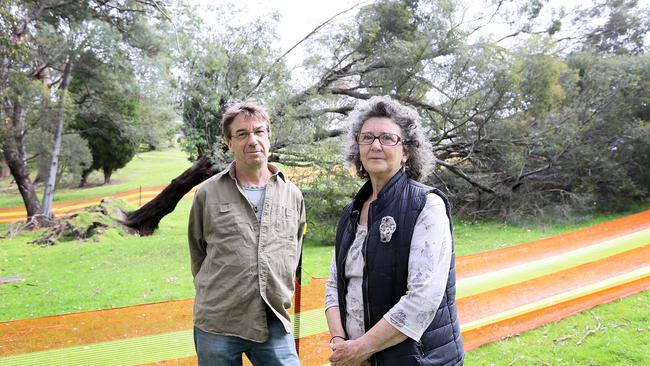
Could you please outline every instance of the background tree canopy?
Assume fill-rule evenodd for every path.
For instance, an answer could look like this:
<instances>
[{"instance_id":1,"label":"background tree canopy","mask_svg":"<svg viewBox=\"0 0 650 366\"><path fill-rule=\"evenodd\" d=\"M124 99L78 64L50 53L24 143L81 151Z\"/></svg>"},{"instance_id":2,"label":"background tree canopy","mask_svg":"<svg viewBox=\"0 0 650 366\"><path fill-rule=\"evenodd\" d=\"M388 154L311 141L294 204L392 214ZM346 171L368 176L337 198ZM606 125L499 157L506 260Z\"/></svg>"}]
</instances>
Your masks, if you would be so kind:
<instances>
[{"instance_id":1,"label":"background tree canopy","mask_svg":"<svg viewBox=\"0 0 650 366\"><path fill-rule=\"evenodd\" d=\"M64 21L71 40L85 39L85 47L73 47L74 65L69 92L73 102L66 104L74 122L67 127L86 140L93 157L93 168L102 169L93 140L106 135L121 155L107 158L119 168L118 162L129 159L134 142L155 146L173 131L174 112L182 122L182 147L196 164L169 186L157 200L131 215L129 225L146 233L154 230L162 216L174 209L177 198L217 171L228 161L218 124L225 107L234 101L254 97L270 109L273 128L271 160L292 166L311 167L309 183L301 185L312 207L311 222L330 222L358 184L344 170L338 148L346 117L358 101L386 94L418 110L433 146L438 168L426 182L441 187L450 196L458 212L469 217L497 217L511 220L540 215L560 219L602 208L623 208L630 201L647 199L650 194L650 114L649 9L635 1L601 1L571 9L550 9L546 1L477 2L421 0L380 0L359 5L322 24L300 42L305 53L299 66L290 66L277 41L278 14L251 20L246 10L233 5L197 8L186 4L144 1L107 1L89 5L27 1L12 1L0 8L4 36L0 48L3 54L2 95L3 149L6 161L27 161L28 153L15 155L24 126L46 125L57 98L51 96L66 58L54 62L51 38L61 38L60 33L47 31L46 25ZM68 19L64 14L68 7L81 7L83 18ZM118 17L109 7L134 10Z\"/></svg>"}]
</instances>

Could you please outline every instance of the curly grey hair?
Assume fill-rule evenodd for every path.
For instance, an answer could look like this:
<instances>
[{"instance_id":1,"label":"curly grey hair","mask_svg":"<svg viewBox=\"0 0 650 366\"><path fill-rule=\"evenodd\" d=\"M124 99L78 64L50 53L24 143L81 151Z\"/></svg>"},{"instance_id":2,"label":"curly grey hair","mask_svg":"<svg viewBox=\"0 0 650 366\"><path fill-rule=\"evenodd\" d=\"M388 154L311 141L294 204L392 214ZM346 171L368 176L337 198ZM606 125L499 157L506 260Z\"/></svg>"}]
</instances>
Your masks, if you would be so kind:
<instances>
[{"instance_id":1,"label":"curly grey hair","mask_svg":"<svg viewBox=\"0 0 650 366\"><path fill-rule=\"evenodd\" d=\"M408 177L414 180L419 180L427 176L429 172L433 169L434 161L432 146L421 125L418 113L413 109L402 105L388 96L376 96L357 105L347 120L349 130L344 145L344 157L349 164L353 165L358 176L363 179L368 179L369 175L365 170L360 159L359 147L354 137L360 132L363 125L368 119L375 117L388 117L400 127L404 151L410 156L405 165L405 172Z\"/></svg>"}]
</instances>

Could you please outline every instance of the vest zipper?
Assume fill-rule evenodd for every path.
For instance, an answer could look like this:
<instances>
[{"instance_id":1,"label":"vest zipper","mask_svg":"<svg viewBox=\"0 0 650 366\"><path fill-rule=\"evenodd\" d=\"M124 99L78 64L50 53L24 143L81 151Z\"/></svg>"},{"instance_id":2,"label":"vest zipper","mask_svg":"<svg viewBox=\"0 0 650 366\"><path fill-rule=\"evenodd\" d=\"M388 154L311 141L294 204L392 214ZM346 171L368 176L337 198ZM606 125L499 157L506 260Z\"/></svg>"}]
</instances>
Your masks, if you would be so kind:
<instances>
[{"instance_id":1,"label":"vest zipper","mask_svg":"<svg viewBox=\"0 0 650 366\"><path fill-rule=\"evenodd\" d=\"M425 355L422 342L421 341L417 341L419 342L416 342L416 346L419 352L421 357L424 357Z\"/></svg>"},{"instance_id":2,"label":"vest zipper","mask_svg":"<svg viewBox=\"0 0 650 366\"><path fill-rule=\"evenodd\" d=\"M363 290L365 299L364 304L364 308L368 321L371 321L368 301L369 301L368 287L367 260L367 247L368 239L370 235L370 230L372 222L372 216L371 211L372 203L370 203L368 208L367 231L366 236L364 240L362 250L362 254L364 259L363 286ZM380 366L373 354L370 359L375 358L374 366Z\"/></svg>"}]
</instances>

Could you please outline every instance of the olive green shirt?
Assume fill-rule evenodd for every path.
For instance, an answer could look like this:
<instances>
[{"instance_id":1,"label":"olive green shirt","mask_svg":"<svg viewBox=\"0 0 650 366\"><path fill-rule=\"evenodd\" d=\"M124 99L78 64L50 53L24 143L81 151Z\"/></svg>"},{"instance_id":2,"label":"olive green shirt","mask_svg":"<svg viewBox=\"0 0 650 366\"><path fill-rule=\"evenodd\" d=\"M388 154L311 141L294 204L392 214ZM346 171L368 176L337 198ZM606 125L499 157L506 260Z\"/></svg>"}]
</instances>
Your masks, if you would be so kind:
<instances>
[{"instance_id":1,"label":"olive green shirt","mask_svg":"<svg viewBox=\"0 0 650 366\"><path fill-rule=\"evenodd\" d=\"M264 342L268 337L266 305L282 322L288 333L292 329L288 312L294 291L294 280L299 258L306 219L303 197L298 188L286 179L279 170L269 164L269 169L273 174L267 183L262 216L260 223L235 176L234 161L228 168L202 183L195 194L188 225L188 237L192 271L196 293L194 308L194 325L201 330L215 334L237 336L251 341Z\"/></svg>"}]
</instances>

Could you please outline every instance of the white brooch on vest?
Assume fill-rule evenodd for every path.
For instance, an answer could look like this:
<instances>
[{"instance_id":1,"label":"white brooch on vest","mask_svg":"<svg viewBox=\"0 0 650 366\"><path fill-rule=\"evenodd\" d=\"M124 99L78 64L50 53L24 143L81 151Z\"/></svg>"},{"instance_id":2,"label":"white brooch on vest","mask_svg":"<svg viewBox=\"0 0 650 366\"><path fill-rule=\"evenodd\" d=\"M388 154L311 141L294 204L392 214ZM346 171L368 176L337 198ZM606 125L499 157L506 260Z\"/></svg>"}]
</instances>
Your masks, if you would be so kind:
<instances>
[{"instance_id":1,"label":"white brooch on vest","mask_svg":"<svg viewBox=\"0 0 650 366\"><path fill-rule=\"evenodd\" d=\"M380 239L382 243L387 243L391 241L392 236L396 229L396 222L392 216L386 216L381 218L381 222L379 227L380 235Z\"/></svg>"}]
</instances>

